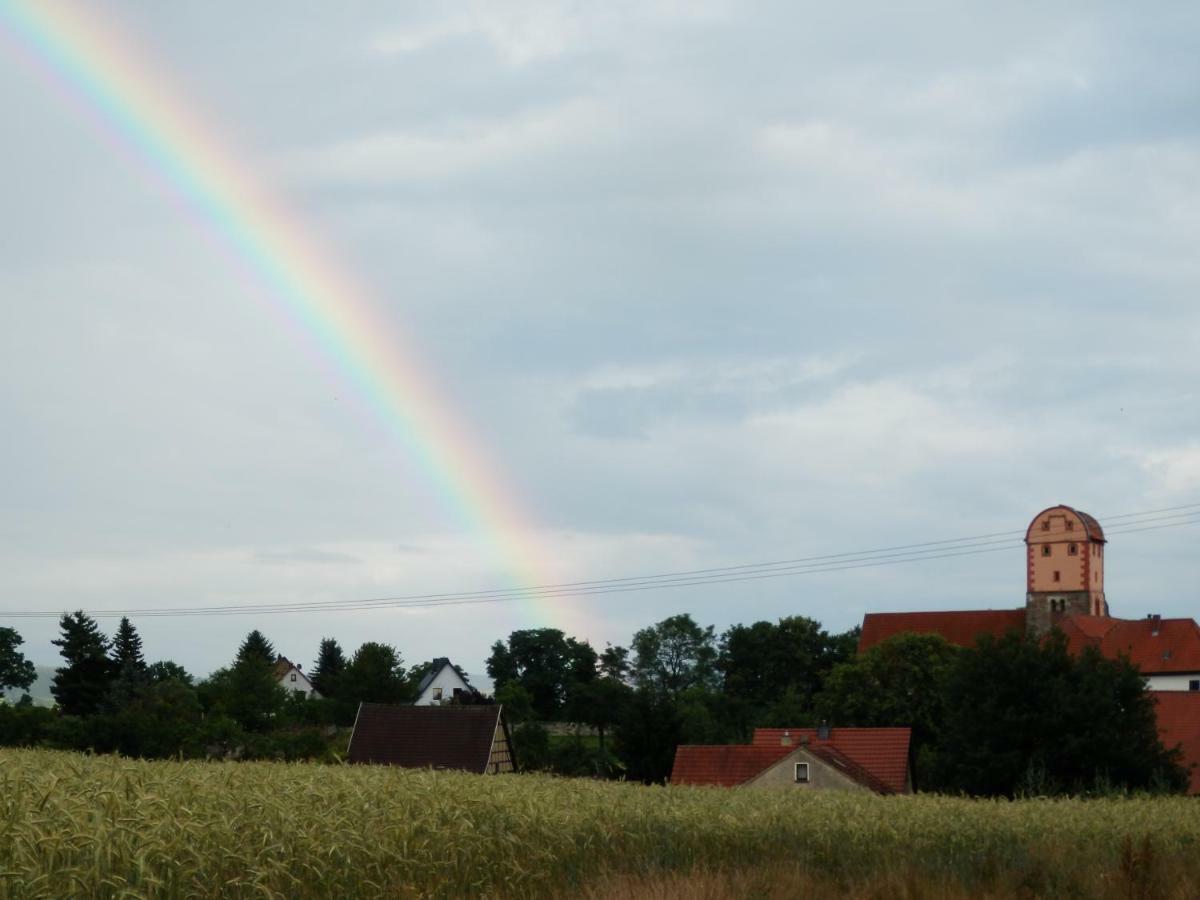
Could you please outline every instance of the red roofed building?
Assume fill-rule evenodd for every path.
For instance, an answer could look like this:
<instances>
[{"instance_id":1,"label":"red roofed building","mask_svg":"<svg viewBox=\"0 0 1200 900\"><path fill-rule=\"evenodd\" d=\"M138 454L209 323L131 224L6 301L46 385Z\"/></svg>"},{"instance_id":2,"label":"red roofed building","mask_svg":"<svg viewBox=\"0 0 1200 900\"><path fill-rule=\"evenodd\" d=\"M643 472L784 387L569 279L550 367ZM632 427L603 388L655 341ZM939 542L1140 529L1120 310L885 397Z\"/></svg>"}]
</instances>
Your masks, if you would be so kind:
<instances>
[{"instance_id":1,"label":"red roofed building","mask_svg":"<svg viewBox=\"0 0 1200 900\"><path fill-rule=\"evenodd\" d=\"M901 633L938 634L954 645L971 646L982 634L998 638L1013 630L1040 637L1056 627L1065 633L1070 651L1077 653L1087 646L1095 646L1107 658L1127 657L1139 669L1158 701L1159 724L1165 746L1183 746L1185 766L1200 766L1200 626L1192 619L1163 619L1158 616L1132 620L1110 617L1104 587L1104 533L1096 518L1062 504L1039 512L1026 530L1026 607L1008 610L897 613L871 613L864 616L858 650L860 654L885 640ZM1189 792L1200 793L1200 768L1194 768Z\"/></svg>"},{"instance_id":2,"label":"red roofed building","mask_svg":"<svg viewBox=\"0 0 1200 900\"><path fill-rule=\"evenodd\" d=\"M710 746L682 745L677 748L671 779L671 784L781 788L867 790L882 794L910 793L911 789L909 762L910 728L824 728L818 729L756 729L752 744Z\"/></svg>"},{"instance_id":3,"label":"red roofed building","mask_svg":"<svg viewBox=\"0 0 1200 900\"><path fill-rule=\"evenodd\" d=\"M1025 632L1025 609L1010 610L958 611L906 613L868 613L864 617L858 648L859 654L889 638L902 633L938 634L954 645L971 646L979 635L986 634L998 638L1010 631Z\"/></svg>"},{"instance_id":4,"label":"red roofed building","mask_svg":"<svg viewBox=\"0 0 1200 900\"><path fill-rule=\"evenodd\" d=\"M1128 656L1146 678L1151 691L1200 691L1200 628L1193 619L1163 619L1157 616L1134 620L1110 617L1104 590L1104 549L1106 542L1102 528L1093 516L1064 505L1047 508L1034 517L1026 532L1026 605L1024 609L902 613L871 613L864 616L858 649L861 654L884 640L901 633L938 634L954 645L971 646L981 634L998 638L1013 630L1041 636L1056 626L1065 633L1073 653L1091 644L1107 657Z\"/></svg>"},{"instance_id":5,"label":"red roofed building","mask_svg":"<svg viewBox=\"0 0 1200 900\"><path fill-rule=\"evenodd\" d=\"M1200 693L1172 691L1156 691L1152 693L1157 701L1158 723L1162 744L1169 749L1179 745L1182 751L1181 763L1190 773L1189 794L1200 794Z\"/></svg>"}]
</instances>

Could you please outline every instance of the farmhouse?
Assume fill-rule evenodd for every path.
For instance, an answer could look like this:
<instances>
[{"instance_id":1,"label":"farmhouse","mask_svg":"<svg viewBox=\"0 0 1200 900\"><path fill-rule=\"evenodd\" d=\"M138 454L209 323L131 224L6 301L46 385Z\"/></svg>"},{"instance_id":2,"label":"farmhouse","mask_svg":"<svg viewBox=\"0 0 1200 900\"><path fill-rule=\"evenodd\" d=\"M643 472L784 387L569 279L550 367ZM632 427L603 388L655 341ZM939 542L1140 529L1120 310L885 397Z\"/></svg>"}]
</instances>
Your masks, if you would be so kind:
<instances>
[{"instance_id":1,"label":"farmhouse","mask_svg":"<svg viewBox=\"0 0 1200 900\"><path fill-rule=\"evenodd\" d=\"M774 789L871 791L880 794L911 793L911 774L909 764L910 728L833 728L822 726L818 728L756 728L750 745L680 745L677 749L670 782L676 785L740 786Z\"/></svg>"},{"instance_id":2,"label":"farmhouse","mask_svg":"<svg viewBox=\"0 0 1200 900\"><path fill-rule=\"evenodd\" d=\"M1026 602L1023 609L901 613L871 613L864 616L858 649L860 653L900 633L937 634L956 645L970 647L981 634L998 638L1011 631L1041 636L1058 627L1066 635L1072 653L1092 645L1110 659L1123 654L1137 665L1158 703L1160 732L1165 746L1182 745L1184 765L1193 767L1190 793L1200 793L1200 742L1200 626L1192 619L1163 619L1157 615L1133 620L1111 617L1104 589L1104 551L1107 541L1097 519L1063 504L1038 512L1026 530Z\"/></svg>"},{"instance_id":3,"label":"farmhouse","mask_svg":"<svg viewBox=\"0 0 1200 900\"><path fill-rule=\"evenodd\" d=\"M442 657L433 660L431 669L422 679L418 686L418 696L413 705L425 706L458 702L469 702L477 696L477 692L467 681L464 674L446 658Z\"/></svg>"},{"instance_id":4,"label":"farmhouse","mask_svg":"<svg viewBox=\"0 0 1200 900\"><path fill-rule=\"evenodd\" d=\"M516 767L509 731L500 705L422 706L361 703L349 744L348 757L351 763L389 765L402 767L461 770L483 774L496 774L515 771Z\"/></svg>"},{"instance_id":5,"label":"farmhouse","mask_svg":"<svg viewBox=\"0 0 1200 900\"><path fill-rule=\"evenodd\" d=\"M285 657L279 655L273 667L273 675L280 686L289 691L302 694L306 697L313 698L320 698L320 694L316 690L312 683L297 664L293 663Z\"/></svg>"}]
</instances>

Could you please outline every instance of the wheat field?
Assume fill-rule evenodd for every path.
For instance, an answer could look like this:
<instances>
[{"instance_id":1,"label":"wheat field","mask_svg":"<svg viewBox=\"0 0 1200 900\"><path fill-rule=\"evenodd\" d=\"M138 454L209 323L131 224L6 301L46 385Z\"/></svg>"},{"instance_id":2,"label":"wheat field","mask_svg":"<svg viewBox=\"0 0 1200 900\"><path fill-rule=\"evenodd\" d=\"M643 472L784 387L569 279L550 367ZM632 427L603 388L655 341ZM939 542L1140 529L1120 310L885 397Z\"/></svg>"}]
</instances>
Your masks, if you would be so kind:
<instances>
[{"instance_id":1,"label":"wheat field","mask_svg":"<svg viewBox=\"0 0 1200 900\"><path fill-rule=\"evenodd\" d=\"M373 896L405 897L710 896L738 895L746 883L795 879L807 895L1192 897L1200 893L1200 805L1188 798L1079 800L976 801L928 796L900 797L690 788L658 788L531 775L488 777L445 772L274 763L150 762L38 750L0 749L0 898L233 897L290 898Z\"/></svg>"}]
</instances>

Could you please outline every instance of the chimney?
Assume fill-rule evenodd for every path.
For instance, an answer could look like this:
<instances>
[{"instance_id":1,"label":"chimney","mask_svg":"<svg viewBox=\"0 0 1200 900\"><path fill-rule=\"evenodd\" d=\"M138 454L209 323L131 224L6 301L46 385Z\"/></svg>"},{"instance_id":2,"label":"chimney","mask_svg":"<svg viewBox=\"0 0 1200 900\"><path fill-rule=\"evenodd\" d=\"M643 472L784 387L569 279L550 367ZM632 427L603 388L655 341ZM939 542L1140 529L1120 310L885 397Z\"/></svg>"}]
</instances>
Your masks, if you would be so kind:
<instances>
[{"instance_id":1,"label":"chimney","mask_svg":"<svg viewBox=\"0 0 1200 900\"><path fill-rule=\"evenodd\" d=\"M791 731L785 730L781 737L781 746L790 746L792 743L790 732Z\"/></svg>"},{"instance_id":2,"label":"chimney","mask_svg":"<svg viewBox=\"0 0 1200 900\"><path fill-rule=\"evenodd\" d=\"M1161 620L1161 614L1152 614L1148 617L1152 623L1152 628L1151 632L1152 636L1158 636L1160 632Z\"/></svg>"},{"instance_id":3,"label":"chimney","mask_svg":"<svg viewBox=\"0 0 1200 900\"><path fill-rule=\"evenodd\" d=\"M829 724L823 721L817 728L817 738L820 740L829 740L831 736L831 728Z\"/></svg>"}]
</instances>

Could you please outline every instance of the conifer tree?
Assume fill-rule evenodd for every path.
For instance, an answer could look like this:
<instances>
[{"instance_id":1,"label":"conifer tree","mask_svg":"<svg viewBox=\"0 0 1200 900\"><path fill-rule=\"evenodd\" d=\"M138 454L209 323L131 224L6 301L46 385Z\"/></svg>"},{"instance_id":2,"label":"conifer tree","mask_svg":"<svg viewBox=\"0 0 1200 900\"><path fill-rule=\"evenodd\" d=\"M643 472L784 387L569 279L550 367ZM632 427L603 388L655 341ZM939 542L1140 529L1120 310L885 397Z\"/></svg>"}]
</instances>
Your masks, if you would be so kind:
<instances>
[{"instance_id":1,"label":"conifer tree","mask_svg":"<svg viewBox=\"0 0 1200 900\"><path fill-rule=\"evenodd\" d=\"M142 651L142 642L140 636L128 618L123 617L112 642L110 657L119 675L123 676L144 672L147 668Z\"/></svg>"},{"instance_id":2,"label":"conifer tree","mask_svg":"<svg viewBox=\"0 0 1200 900\"><path fill-rule=\"evenodd\" d=\"M108 658L108 641L94 620L81 611L70 614L64 614L60 621L61 637L51 642L58 647L66 665L57 669L51 688L51 692L63 714L85 716L96 712L104 701L115 673L112 661Z\"/></svg>"},{"instance_id":3,"label":"conifer tree","mask_svg":"<svg viewBox=\"0 0 1200 900\"><path fill-rule=\"evenodd\" d=\"M314 686L323 696L332 698L336 696L338 691L338 681L346 667L346 661L342 649L336 640L331 638L325 638L321 641L318 657L313 669L311 680Z\"/></svg>"},{"instance_id":4,"label":"conifer tree","mask_svg":"<svg viewBox=\"0 0 1200 900\"><path fill-rule=\"evenodd\" d=\"M277 658L274 647L261 632L256 629L250 632L239 648L236 659L238 665L254 660L263 662L267 665L273 664Z\"/></svg>"}]
</instances>

